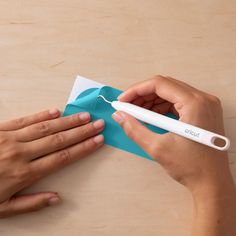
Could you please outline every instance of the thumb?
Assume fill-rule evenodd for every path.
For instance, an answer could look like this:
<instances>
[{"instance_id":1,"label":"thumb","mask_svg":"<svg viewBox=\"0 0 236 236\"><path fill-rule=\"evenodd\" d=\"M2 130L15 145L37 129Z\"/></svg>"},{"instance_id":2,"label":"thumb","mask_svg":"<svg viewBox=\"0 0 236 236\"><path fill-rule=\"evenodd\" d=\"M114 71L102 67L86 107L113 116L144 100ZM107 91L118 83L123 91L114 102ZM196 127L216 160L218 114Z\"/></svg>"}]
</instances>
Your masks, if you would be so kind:
<instances>
[{"instance_id":1,"label":"thumb","mask_svg":"<svg viewBox=\"0 0 236 236\"><path fill-rule=\"evenodd\" d=\"M48 206L57 205L60 201L60 199L57 193L51 192L39 192L41 193L36 193L28 195L24 195L10 198L10 199L0 204L0 218L3 218L19 214L21 214L29 212L37 211Z\"/></svg>"},{"instance_id":2,"label":"thumb","mask_svg":"<svg viewBox=\"0 0 236 236\"><path fill-rule=\"evenodd\" d=\"M113 113L112 117L124 130L127 136L133 140L135 142L145 151L149 154L152 158L157 159L157 154L159 159L160 155L161 156L164 149L165 144L163 135L160 135L155 133L151 131L143 125L137 120L133 117L126 113L124 112L118 111L114 113Z\"/></svg>"}]
</instances>

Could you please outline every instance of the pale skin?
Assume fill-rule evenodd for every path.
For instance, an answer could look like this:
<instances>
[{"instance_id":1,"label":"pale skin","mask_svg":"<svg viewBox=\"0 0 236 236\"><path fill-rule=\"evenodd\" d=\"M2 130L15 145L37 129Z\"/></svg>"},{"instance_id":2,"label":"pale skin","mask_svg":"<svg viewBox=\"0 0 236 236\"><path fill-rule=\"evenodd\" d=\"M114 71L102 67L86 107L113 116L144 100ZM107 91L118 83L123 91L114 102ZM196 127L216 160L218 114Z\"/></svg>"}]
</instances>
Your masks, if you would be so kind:
<instances>
[{"instance_id":1,"label":"pale skin","mask_svg":"<svg viewBox=\"0 0 236 236\"><path fill-rule=\"evenodd\" d=\"M219 151L171 133L160 135L152 132L145 127L138 121L126 113L119 111L113 114L113 119L121 125L128 136L132 139L139 145L165 169L171 177L185 186L192 193L194 204L194 220L192 234L194 236L232 236L236 235L236 192L234 183L229 169L227 153ZM129 102L163 114L167 112L172 112L179 116L180 120L187 123L224 135L223 117L221 104L218 98L198 90L182 82L169 77L157 76L152 79L136 84L123 93L118 99L124 102Z\"/></svg>"},{"instance_id":2,"label":"pale skin","mask_svg":"<svg viewBox=\"0 0 236 236\"><path fill-rule=\"evenodd\" d=\"M60 196L55 192L43 192L26 195L15 196L15 194L24 189L30 186L39 180L55 171L72 163L93 152L103 145L104 138L99 133L104 129L104 122L102 119L91 123L89 113L82 113L66 117L60 117L60 113L57 109L53 109L30 116L10 121L0 123L0 218L39 210L45 207L54 205L60 203Z\"/></svg>"},{"instance_id":3,"label":"pale skin","mask_svg":"<svg viewBox=\"0 0 236 236\"><path fill-rule=\"evenodd\" d=\"M0 217L4 217L39 210L47 206L54 205L60 202L60 198L57 193L51 192L36 193L24 196L16 196L15 194L49 174L95 151L102 146L104 141L103 136L98 134L104 129L103 119L92 124L88 113L79 114L64 118L60 118L60 112L54 109L31 116L11 121L0 123L0 179L1 183L0 190ZM138 121L126 113L117 111L112 115L113 119L121 125L127 135L139 145L165 169L171 177L185 186L192 193L194 204L194 219L192 236L231 236L236 235L235 221L236 217L236 192L233 180L229 169L227 153L218 151L170 133L159 135L150 131ZM132 86L119 97L119 101L130 102L162 114L172 112L179 116L180 120L220 134L224 134L222 109L219 99L196 89L182 82L169 77L155 76L155 77Z\"/></svg>"}]
</instances>

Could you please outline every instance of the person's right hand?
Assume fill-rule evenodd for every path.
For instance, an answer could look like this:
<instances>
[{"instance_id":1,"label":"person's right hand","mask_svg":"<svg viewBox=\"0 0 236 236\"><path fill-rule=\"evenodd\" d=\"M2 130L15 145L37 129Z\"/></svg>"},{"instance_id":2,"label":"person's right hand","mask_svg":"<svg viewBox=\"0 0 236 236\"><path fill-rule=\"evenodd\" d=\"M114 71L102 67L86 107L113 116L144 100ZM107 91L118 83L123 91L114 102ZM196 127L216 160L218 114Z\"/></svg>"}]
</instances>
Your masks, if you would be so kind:
<instances>
[{"instance_id":1,"label":"person's right hand","mask_svg":"<svg viewBox=\"0 0 236 236\"><path fill-rule=\"evenodd\" d=\"M209 147L203 145L189 140L173 133L168 133L163 135L159 135L150 131L134 118L123 112L117 111L112 117L123 127L126 134L138 144L152 157L164 167L172 177L191 189L195 189L200 184L205 184L219 179L218 177L222 178L222 173L229 173L228 166L227 153L218 151ZM118 99L123 102L130 102L162 114L169 112L176 114L179 118L182 121L219 134L224 135L224 131L222 115L222 108L219 99L214 96L207 94L192 87L182 82L169 77L158 76L152 79L136 84L123 93Z\"/></svg>"},{"instance_id":2,"label":"person's right hand","mask_svg":"<svg viewBox=\"0 0 236 236\"><path fill-rule=\"evenodd\" d=\"M94 122L90 122L90 115L86 112L73 115L66 117L60 117L60 111L54 109L39 113L34 115L0 123L0 218L41 209L47 206L56 204L61 200L56 192L43 192L20 196L15 196L19 191L31 185L47 175L67 165L72 163L93 152L103 145L104 137L98 134L104 129L104 120L98 120Z\"/></svg>"},{"instance_id":3,"label":"person's right hand","mask_svg":"<svg viewBox=\"0 0 236 236\"><path fill-rule=\"evenodd\" d=\"M195 226L193 230L193 235L201 236L236 235L235 218L236 220L236 194L234 184L229 169L227 153L216 150L172 133L167 133L162 135L154 133L144 126L133 117L124 112L118 111L113 114L112 118L121 125L128 136L139 145L152 157L163 166L170 176L187 187L192 193L194 199L195 211ZM136 84L123 93L118 99L123 102L129 102L157 112L163 114L171 112L179 116L180 120L199 127L219 134L224 135L223 119L221 103L218 98L198 90L182 82L169 77L157 76L155 78Z\"/></svg>"}]
</instances>

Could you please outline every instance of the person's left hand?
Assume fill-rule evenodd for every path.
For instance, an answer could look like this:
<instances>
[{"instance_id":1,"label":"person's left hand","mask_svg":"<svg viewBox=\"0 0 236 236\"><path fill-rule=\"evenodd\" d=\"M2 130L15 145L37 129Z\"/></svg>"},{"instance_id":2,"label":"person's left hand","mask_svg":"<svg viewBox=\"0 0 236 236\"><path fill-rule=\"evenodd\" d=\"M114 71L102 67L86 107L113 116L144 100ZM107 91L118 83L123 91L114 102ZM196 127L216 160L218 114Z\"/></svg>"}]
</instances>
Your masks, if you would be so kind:
<instances>
[{"instance_id":1,"label":"person's left hand","mask_svg":"<svg viewBox=\"0 0 236 236\"><path fill-rule=\"evenodd\" d=\"M89 113L81 113L65 117L60 117L60 112L55 109L49 111L45 111L34 115L25 117L10 121L0 123L0 218L41 209L47 206L54 205L60 202L58 194L54 192L43 192L20 196L14 195L49 174L67 165L72 163L93 152L103 145L104 137L98 134L104 129L104 120L98 120L94 122L90 122L90 117Z\"/></svg>"}]
</instances>

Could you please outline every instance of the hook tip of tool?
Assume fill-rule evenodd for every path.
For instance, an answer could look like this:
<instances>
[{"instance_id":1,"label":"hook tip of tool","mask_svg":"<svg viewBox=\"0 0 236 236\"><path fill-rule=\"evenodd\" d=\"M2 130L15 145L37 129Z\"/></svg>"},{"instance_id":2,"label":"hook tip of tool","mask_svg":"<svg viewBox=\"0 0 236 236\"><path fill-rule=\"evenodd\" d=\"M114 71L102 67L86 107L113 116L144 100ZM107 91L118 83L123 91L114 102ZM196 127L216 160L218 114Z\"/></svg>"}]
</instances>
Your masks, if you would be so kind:
<instances>
[{"instance_id":1,"label":"hook tip of tool","mask_svg":"<svg viewBox=\"0 0 236 236\"><path fill-rule=\"evenodd\" d=\"M107 100L103 95L99 95L98 98L100 97L101 98L106 102L111 104L112 102Z\"/></svg>"}]
</instances>

